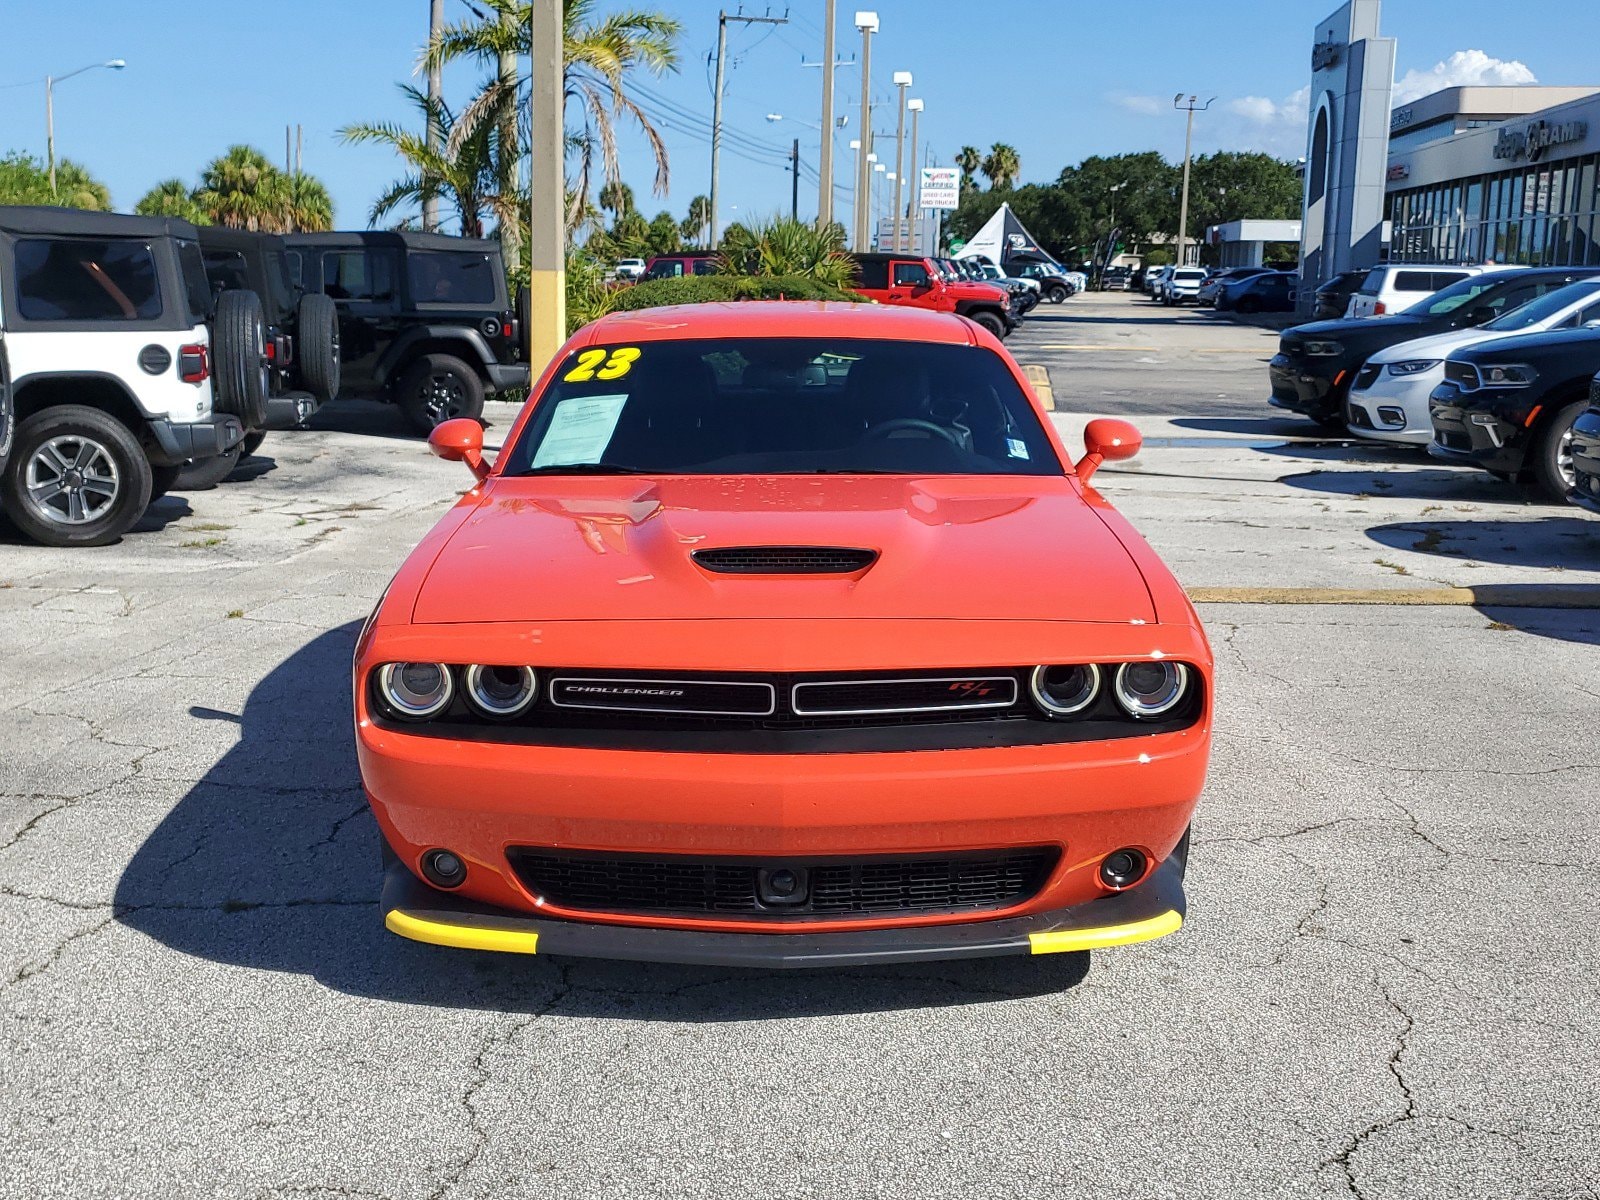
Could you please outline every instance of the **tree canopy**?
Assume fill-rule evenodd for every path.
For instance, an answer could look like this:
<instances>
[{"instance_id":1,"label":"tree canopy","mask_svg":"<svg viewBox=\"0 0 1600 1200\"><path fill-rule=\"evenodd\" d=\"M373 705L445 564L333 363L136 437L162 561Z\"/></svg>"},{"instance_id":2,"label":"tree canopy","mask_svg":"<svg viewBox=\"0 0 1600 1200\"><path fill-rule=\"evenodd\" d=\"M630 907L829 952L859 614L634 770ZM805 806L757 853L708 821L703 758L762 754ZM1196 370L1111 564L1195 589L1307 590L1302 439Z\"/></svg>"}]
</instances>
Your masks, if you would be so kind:
<instances>
[{"instance_id":1,"label":"tree canopy","mask_svg":"<svg viewBox=\"0 0 1600 1200\"><path fill-rule=\"evenodd\" d=\"M0 205L39 205L103 211L110 211L112 204L109 189L80 164L68 159L57 160L56 191L51 191L47 165L29 155L13 151L0 158Z\"/></svg>"}]
</instances>

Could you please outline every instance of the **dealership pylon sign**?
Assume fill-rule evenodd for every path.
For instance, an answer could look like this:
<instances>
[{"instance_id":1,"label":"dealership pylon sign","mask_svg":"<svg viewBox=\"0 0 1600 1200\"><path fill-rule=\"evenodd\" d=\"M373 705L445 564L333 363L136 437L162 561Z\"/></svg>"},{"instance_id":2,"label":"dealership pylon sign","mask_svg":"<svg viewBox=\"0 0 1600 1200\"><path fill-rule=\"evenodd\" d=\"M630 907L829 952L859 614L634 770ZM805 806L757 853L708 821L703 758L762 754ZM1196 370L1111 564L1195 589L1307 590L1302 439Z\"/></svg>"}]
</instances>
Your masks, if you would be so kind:
<instances>
[{"instance_id":1,"label":"dealership pylon sign","mask_svg":"<svg viewBox=\"0 0 1600 1200\"><path fill-rule=\"evenodd\" d=\"M955 210L959 204L959 192L960 170L955 167L925 167L920 171L919 208L930 210Z\"/></svg>"}]
</instances>

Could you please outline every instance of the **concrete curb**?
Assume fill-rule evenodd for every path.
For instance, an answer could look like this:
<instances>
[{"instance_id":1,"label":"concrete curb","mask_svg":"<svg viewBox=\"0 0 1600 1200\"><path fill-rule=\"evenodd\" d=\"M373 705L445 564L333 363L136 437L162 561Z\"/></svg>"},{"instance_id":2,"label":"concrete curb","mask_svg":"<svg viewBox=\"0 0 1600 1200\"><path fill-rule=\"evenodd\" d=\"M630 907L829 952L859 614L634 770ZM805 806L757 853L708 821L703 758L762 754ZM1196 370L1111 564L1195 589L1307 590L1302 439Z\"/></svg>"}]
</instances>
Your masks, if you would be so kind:
<instances>
[{"instance_id":1,"label":"concrete curb","mask_svg":"<svg viewBox=\"0 0 1600 1200\"><path fill-rule=\"evenodd\" d=\"M1474 587L1450 587L1415 589L1299 588L1253 587L1199 587L1187 589L1194 604L1227 604L1332 606L1453 606L1521 608L1600 609L1600 584L1493 584Z\"/></svg>"},{"instance_id":2,"label":"concrete curb","mask_svg":"<svg viewBox=\"0 0 1600 1200\"><path fill-rule=\"evenodd\" d=\"M1046 410L1052 411L1056 408L1053 395L1053 388L1047 367L1039 364L1019 364Z\"/></svg>"}]
</instances>

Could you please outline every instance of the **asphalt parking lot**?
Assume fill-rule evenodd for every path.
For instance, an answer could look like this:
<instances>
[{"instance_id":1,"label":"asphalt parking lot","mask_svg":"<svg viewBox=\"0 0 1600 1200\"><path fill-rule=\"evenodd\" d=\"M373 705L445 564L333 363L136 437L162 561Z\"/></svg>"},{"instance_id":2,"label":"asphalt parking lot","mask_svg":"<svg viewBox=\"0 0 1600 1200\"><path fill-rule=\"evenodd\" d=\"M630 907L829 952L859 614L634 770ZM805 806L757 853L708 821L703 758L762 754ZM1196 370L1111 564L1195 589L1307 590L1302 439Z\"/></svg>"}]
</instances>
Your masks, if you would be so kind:
<instances>
[{"instance_id":1,"label":"asphalt parking lot","mask_svg":"<svg viewBox=\"0 0 1600 1200\"><path fill-rule=\"evenodd\" d=\"M228 485L159 501L132 535L101 551L51 551L0 536L0 713L0 1194L11 1196L469 1197L642 1196L1594 1197L1600 1190L1600 891L1600 764L1594 716L1600 681L1600 517L1531 503L1518 488L1405 451L1352 445L1266 408L1265 368L1275 333L1113 294L1039 308L1010 348L1051 371L1060 422L1073 439L1089 415L1128 415L1148 438L1138 459L1104 468L1096 485L1135 522L1198 597L1219 658L1218 740L1190 863L1190 923L1162 942L1085 955L784 975L500 956L434 949L385 934L376 911L377 836L359 791L349 728L349 659L358 627L402 557L468 482L375 406L334 406L310 432L274 436Z\"/></svg>"}]
</instances>

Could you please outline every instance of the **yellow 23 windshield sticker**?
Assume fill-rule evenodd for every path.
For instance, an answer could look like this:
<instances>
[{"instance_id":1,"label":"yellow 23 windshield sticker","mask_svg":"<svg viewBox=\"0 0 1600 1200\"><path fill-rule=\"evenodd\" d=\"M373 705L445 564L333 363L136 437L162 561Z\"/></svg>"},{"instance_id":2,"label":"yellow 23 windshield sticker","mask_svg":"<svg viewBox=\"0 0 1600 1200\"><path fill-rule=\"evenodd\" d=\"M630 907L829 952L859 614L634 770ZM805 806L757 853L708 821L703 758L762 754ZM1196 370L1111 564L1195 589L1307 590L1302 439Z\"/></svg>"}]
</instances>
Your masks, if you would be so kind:
<instances>
[{"instance_id":1,"label":"yellow 23 windshield sticker","mask_svg":"<svg viewBox=\"0 0 1600 1200\"><path fill-rule=\"evenodd\" d=\"M626 376L643 352L637 347L621 347L612 350L593 348L580 352L576 366L562 377L564 382L582 383L594 380L612 381Z\"/></svg>"}]
</instances>

